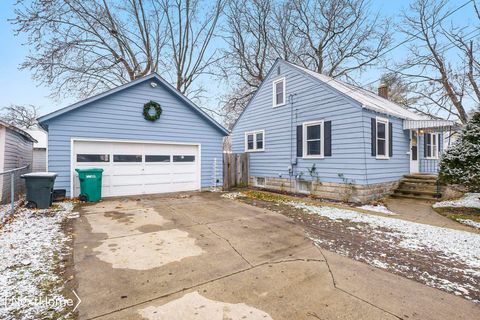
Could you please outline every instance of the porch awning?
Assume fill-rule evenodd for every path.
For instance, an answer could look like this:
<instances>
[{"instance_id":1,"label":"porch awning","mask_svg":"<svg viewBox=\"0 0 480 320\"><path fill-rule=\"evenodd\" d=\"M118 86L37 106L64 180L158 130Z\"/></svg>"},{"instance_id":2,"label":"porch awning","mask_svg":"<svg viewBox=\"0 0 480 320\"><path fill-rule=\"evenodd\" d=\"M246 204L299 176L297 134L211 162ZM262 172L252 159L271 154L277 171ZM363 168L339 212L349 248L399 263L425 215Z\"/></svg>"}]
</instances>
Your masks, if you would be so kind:
<instances>
[{"instance_id":1,"label":"porch awning","mask_svg":"<svg viewBox=\"0 0 480 320\"><path fill-rule=\"evenodd\" d=\"M411 129L432 129L437 128L446 129L450 129L458 125L457 124L457 123L453 121L445 120L404 120L403 124L403 128L404 130Z\"/></svg>"}]
</instances>

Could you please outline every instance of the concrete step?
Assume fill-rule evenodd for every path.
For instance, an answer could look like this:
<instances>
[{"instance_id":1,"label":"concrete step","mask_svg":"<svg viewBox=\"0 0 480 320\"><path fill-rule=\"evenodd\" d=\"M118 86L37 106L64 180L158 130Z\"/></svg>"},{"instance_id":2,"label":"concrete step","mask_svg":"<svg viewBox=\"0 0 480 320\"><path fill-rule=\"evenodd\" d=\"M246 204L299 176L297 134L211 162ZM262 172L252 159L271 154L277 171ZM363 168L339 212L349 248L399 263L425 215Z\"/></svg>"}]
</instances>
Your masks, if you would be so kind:
<instances>
[{"instance_id":1,"label":"concrete step","mask_svg":"<svg viewBox=\"0 0 480 320\"><path fill-rule=\"evenodd\" d=\"M424 195L434 197L438 197L442 196L435 191L424 190L408 189L397 189L393 192L398 193L404 194L419 195Z\"/></svg>"},{"instance_id":2,"label":"concrete step","mask_svg":"<svg viewBox=\"0 0 480 320\"><path fill-rule=\"evenodd\" d=\"M436 181L438 177L437 175L427 174L408 174L404 175L404 178L410 179L421 180L431 180Z\"/></svg>"},{"instance_id":3,"label":"concrete step","mask_svg":"<svg viewBox=\"0 0 480 320\"><path fill-rule=\"evenodd\" d=\"M437 187L436 184L421 184L409 182L403 182L403 181L399 183L398 189L413 190L418 190L435 192L437 191Z\"/></svg>"},{"instance_id":4,"label":"concrete step","mask_svg":"<svg viewBox=\"0 0 480 320\"><path fill-rule=\"evenodd\" d=\"M407 178L403 178L399 181L402 182L412 183L419 184L423 184L436 185L436 180L424 179Z\"/></svg>"},{"instance_id":5,"label":"concrete step","mask_svg":"<svg viewBox=\"0 0 480 320\"><path fill-rule=\"evenodd\" d=\"M418 196L403 194L399 193L397 194L392 194L391 197L396 198L403 198L419 200L437 201L439 200L436 198L425 196Z\"/></svg>"}]
</instances>

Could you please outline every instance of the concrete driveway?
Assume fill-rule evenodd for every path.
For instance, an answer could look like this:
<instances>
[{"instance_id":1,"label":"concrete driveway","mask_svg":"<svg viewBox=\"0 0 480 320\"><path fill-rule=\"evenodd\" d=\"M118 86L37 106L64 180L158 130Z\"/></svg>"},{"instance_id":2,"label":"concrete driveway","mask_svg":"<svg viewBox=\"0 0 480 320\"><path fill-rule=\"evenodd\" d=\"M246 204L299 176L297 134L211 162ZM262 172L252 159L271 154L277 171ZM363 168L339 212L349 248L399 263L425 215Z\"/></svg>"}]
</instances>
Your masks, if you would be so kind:
<instances>
[{"instance_id":1,"label":"concrete driveway","mask_svg":"<svg viewBox=\"0 0 480 320\"><path fill-rule=\"evenodd\" d=\"M192 193L107 200L97 204L80 206L81 218L75 221L74 260L75 275L82 302L79 307L80 319L209 319L411 319L469 319L480 318L480 307L463 299L326 251L322 251L306 238L302 229L284 216L246 204L223 198L217 193Z\"/></svg>"}]
</instances>

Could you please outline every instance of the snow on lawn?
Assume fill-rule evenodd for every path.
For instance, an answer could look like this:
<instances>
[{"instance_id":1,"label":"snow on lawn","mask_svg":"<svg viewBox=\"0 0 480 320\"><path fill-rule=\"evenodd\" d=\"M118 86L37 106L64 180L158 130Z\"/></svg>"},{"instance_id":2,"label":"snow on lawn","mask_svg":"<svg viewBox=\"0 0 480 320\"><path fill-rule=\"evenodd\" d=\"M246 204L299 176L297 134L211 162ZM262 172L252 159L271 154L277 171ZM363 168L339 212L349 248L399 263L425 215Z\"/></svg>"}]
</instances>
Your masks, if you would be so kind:
<instances>
[{"instance_id":1,"label":"snow on lawn","mask_svg":"<svg viewBox=\"0 0 480 320\"><path fill-rule=\"evenodd\" d=\"M11 214L11 203L7 203L9 204L0 205L0 225L4 223L4 222ZM18 208L20 204L24 201L24 198L21 198L14 203L14 208Z\"/></svg>"},{"instance_id":2,"label":"snow on lawn","mask_svg":"<svg viewBox=\"0 0 480 320\"><path fill-rule=\"evenodd\" d=\"M24 208L18 209L12 222L6 225L0 232L0 319L62 319L61 314L67 316L64 309L68 301L62 296L63 280L55 271L63 266L61 261L67 253L66 246L70 239L62 230L62 223L68 216L73 208L73 203L65 202L59 204L58 208L53 208L46 210L32 210ZM45 303L47 298L50 303Z\"/></svg>"},{"instance_id":3,"label":"snow on lawn","mask_svg":"<svg viewBox=\"0 0 480 320\"><path fill-rule=\"evenodd\" d=\"M468 219L457 219L457 221L461 223L475 228L480 229L480 222L475 221Z\"/></svg>"},{"instance_id":4,"label":"snow on lawn","mask_svg":"<svg viewBox=\"0 0 480 320\"><path fill-rule=\"evenodd\" d=\"M240 197L245 197L245 195L243 193L239 192L231 192L229 193L225 193L221 195L221 197L229 199L234 200Z\"/></svg>"},{"instance_id":5,"label":"snow on lawn","mask_svg":"<svg viewBox=\"0 0 480 320\"><path fill-rule=\"evenodd\" d=\"M455 200L450 200L446 201L438 202L432 205L435 208L448 207L457 207L476 208L480 209L480 193L466 193L462 198Z\"/></svg>"},{"instance_id":6,"label":"snow on lawn","mask_svg":"<svg viewBox=\"0 0 480 320\"><path fill-rule=\"evenodd\" d=\"M480 302L480 289L478 285L480 278L480 234L439 227L387 217L365 214L351 210L325 206L314 206L299 202L287 202L286 204L302 210L306 213L323 217L338 227L324 227L330 230L336 229L337 238L332 235L330 240L325 234L312 234L311 238L316 243L332 249L336 252L367 263L378 268L387 269L410 278L416 279L431 286L459 295L476 302ZM354 234L350 240L355 240L355 244L348 240L342 242L342 238L349 234ZM390 253L397 252L392 256L385 256L385 252ZM348 228L348 232L341 231Z\"/></svg>"},{"instance_id":7,"label":"snow on lawn","mask_svg":"<svg viewBox=\"0 0 480 320\"><path fill-rule=\"evenodd\" d=\"M358 223L365 223L377 228L386 228L394 231L403 238L399 245L406 249L429 248L437 251L441 251L451 257L455 257L471 267L480 269L480 239L480 235L473 233L412 222L393 218L369 215L360 213L350 210L341 209L330 207L323 207L308 205L302 203L290 202L289 204L299 209L302 209L311 214L317 214L333 220L339 220L343 219Z\"/></svg>"},{"instance_id":8,"label":"snow on lawn","mask_svg":"<svg viewBox=\"0 0 480 320\"><path fill-rule=\"evenodd\" d=\"M360 209L377 212L382 213L388 215L397 215L397 214L389 210L386 206L382 205L364 205L357 208L359 208Z\"/></svg>"}]
</instances>

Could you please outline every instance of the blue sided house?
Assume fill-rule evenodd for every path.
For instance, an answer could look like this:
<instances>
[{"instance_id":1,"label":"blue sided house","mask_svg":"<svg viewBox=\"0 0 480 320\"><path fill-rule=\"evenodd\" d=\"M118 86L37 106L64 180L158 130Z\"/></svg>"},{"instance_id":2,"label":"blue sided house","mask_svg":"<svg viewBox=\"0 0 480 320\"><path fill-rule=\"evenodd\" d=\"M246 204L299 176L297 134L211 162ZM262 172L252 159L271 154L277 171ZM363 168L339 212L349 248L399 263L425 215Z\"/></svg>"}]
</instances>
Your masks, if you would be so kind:
<instances>
[{"instance_id":1,"label":"blue sided house","mask_svg":"<svg viewBox=\"0 0 480 320\"><path fill-rule=\"evenodd\" d=\"M104 168L102 191L104 197L198 190L222 184L222 169L223 139L229 132L154 72L149 75L54 112L39 118L40 125L48 132L48 171L59 173L54 188L66 190L68 196L77 196L79 192L79 183L75 168Z\"/></svg>"},{"instance_id":2,"label":"blue sided house","mask_svg":"<svg viewBox=\"0 0 480 320\"><path fill-rule=\"evenodd\" d=\"M249 183L254 186L299 193L310 193L324 198L344 200L346 195L352 201L364 202L383 196L397 187L400 179L407 174L436 173L439 159L445 144L444 133L456 125L451 121L432 119L410 111L388 100L386 86L381 86L377 94L306 69L283 60L278 59L232 129L232 152L237 153L249 152Z\"/></svg>"}]
</instances>

